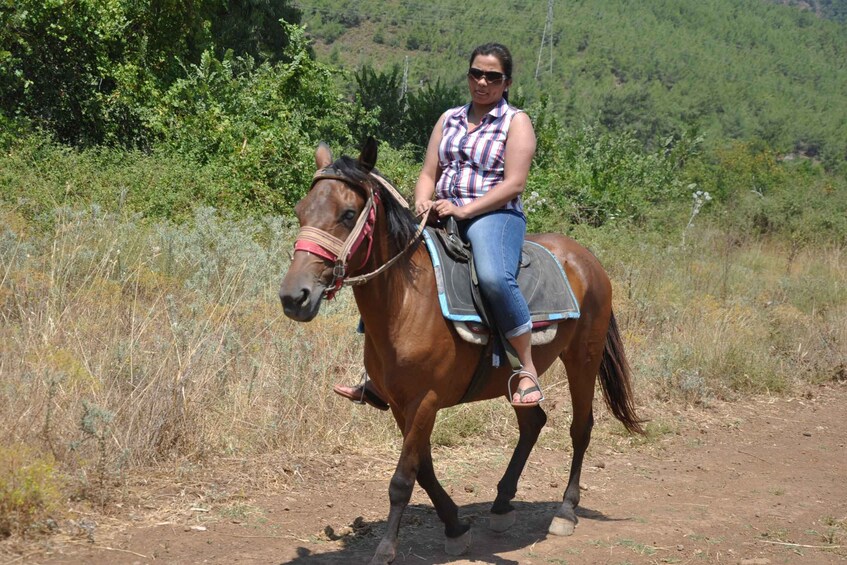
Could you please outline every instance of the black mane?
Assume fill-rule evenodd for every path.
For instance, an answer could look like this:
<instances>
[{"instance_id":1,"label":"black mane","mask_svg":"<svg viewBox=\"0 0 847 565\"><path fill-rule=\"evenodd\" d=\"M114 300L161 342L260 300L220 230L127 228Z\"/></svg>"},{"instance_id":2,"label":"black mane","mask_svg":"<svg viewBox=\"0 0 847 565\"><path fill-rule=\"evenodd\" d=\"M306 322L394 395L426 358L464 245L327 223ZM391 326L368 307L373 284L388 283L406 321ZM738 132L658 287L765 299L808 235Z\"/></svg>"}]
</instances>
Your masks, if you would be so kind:
<instances>
[{"instance_id":1,"label":"black mane","mask_svg":"<svg viewBox=\"0 0 847 565\"><path fill-rule=\"evenodd\" d=\"M361 166L358 161L347 156L343 156L333 163L332 168L336 169L342 176L349 177L355 184L364 185L370 183L374 188L384 209L387 222L387 229L391 242L398 251L404 249L409 242L415 236L418 226L414 216L410 210L402 205L382 184L374 180ZM378 169L373 169L374 173L379 175Z\"/></svg>"}]
</instances>

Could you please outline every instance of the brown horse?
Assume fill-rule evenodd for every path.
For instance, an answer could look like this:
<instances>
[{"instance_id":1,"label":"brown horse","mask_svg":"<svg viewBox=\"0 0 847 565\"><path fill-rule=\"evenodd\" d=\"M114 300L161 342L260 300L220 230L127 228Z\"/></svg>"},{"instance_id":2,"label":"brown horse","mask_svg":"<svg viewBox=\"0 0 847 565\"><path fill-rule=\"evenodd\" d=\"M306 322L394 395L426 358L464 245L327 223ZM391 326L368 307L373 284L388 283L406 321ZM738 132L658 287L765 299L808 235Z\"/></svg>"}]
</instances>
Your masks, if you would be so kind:
<instances>
[{"instance_id":1,"label":"brown horse","mask_svg":"<svg viewBox=\"0 0 847 565\"><path fill-rule=\"evenodd\" d=\"M390 563L394 558L401 516L410 499L416 479L428 494L445 528L447 553L458 555L468 548L470 526L458 518L458 508L436 479L432 461L430 438L438 410L456 405L465 394L480 357L480 347L463 341L441 313L437 300L435 275L426 250L415 243L418 227L412 215L372 173L377 158L376 142L369 140L357 161L345 156L333 163L328 147L320 145L315 153L318 170L310 192L295 206L301 229L294 256L279 293L286 315L297 321L309 321L317 315L322 299L351 275L360 275L353 293L365 326L364 364L373 384L388 403L404 438L401 455L389 487L390 508L386 532L371 563ZM532 349L539 375L560 358L566 369L573 408L570 430L574 450L569 479L563 498L548 530L553 535L571 535L576 524L580 473L593 425L592 401L598 372L606 403L617 419L631 432L642 432L633 404L628 366L612 310L610 281L595 256L574 241L559 234L541 234L528 237L549 249L564 266L581 310L581 317L560 323L553 342ZM522 470L547 418L542 407L515 408L520 434L491 510L489 527L501 532L515 522L513 500ZM486 400L507 395L508 368L495 369L472 400ZM400 261L385 269L385 265L399 257Z\"/></svg>"}]
</instances>

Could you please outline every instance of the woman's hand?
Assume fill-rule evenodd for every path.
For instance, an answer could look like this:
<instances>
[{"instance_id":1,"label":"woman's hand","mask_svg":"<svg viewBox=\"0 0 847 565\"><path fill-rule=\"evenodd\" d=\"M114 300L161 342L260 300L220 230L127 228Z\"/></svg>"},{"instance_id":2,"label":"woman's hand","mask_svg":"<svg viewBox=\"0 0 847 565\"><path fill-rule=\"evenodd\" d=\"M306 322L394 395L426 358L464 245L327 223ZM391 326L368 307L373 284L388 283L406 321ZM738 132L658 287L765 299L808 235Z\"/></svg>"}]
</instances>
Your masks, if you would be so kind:
<instances>
[{"instance_id":1,"label":"woman's hand","mask_svg":"<svg viewBox=\"0 0 847 565\"><path fill-rule=\"evenodd\" d=\"M415 212L418 216L422 216L427 213L427 211L432 207L433 201L429 199L422 199L415 202Z\"/></svg>"},{"instance_id":2,"label":"woman's hand","mask_svg":"<svg viewBox=\"0 0 847 565\"><path fill-rule=\"evenodd\" d=\"M457 220L461 220L468 219L466 211L463 206L457 206L449 200L445 200L437 200L432 204L433 209L438 215L441 218L449 216L453 216Z\"/></svg>"}]
</instances>

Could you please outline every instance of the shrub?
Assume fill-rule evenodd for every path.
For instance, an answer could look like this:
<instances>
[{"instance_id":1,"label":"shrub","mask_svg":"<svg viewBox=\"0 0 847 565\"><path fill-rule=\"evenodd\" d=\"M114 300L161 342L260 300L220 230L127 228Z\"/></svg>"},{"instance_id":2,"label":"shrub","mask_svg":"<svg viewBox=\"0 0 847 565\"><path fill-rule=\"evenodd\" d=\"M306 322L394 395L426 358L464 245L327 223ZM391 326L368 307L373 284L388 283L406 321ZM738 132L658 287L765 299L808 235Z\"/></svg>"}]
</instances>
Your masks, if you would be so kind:
<instances>
[{"instance_id":1,"label":"shrub","mask_svg":"<svg viewBox=\"0 0 847 565\"><path fill-rule=\"evenodd\" d=\"M404 122L406 114L406 97L402 89L402 72L399 66L395 65L389 71L379 72L369 65L365 65L353 74L356 82L356 100L365 110L374 112L377 119L371 127L357 127L355 134L357 138L362 139L371 135L396 147L402 145L405 140L405 131Z\"/></svg>"},{"instance_id":2,"label":"shrub","mask_svg":"<svg viewBox=\"0 0 847 565\"><path fill-rule=\"evenodd\" d=\"M217 161L204 163L163 150L148 153L135 150L123 150L104 147L78 150L54 142L46 135L32 135L15 142L7 151L0 154L0 200L31 221L49 225L54 219L53 210L58 206L87 206L94 202L104 210L131 215L137 213L148 218L167 218L183 220L192 216L194 207L198 205L225 206L232 203L226 200L227 195L234 193L240 184L231 167ZM241 207L241 213L261 213L259 204Z\"/></svg>"},{"instance_id":3,"label":"shrub","mask_svg":"<svg viewBox=\"0 0 847 565\"><path fill-rule=\"evenodd\" d=\"M614 221L643 225L658 207L689 199L689 193L682 179L682 167L687 157L695 153L700 139L668 138L659 150L648 151L630 134L609 134L590 124L574 131L567 131L544 106L530 108L530 113L534 119L538 145L534 166L528 181L528 194L536 193L548 203L546 210L540 209L532 219L531 229L562 229L562 225L575 224L601 225Z\"/></svg>"},{"instance_id":4,"label":"shrub","mask_svg":"<svg viewBox=\"0 0 847 565\"><path fill-rule=\"evenodd\" d=\"M847 179L841 176L828 174L820 164L805 158L782 158L770 149L759 144L737 142L710 153L688 167L687 176L715 198L722 215L721 221L725 228L739 233L775 237L788 241L795 250L810 245L847 242Z\"/></svg>"},{"instance_id":5,"label":"shrub","mask_svg":"<svg viewBox=\"0 0 847 565\"><path fill-rule=\"evenodd\" d=\"M198 63L201 53L208 50L219 53L229 50L237 54L274 62L285 58L289 28L280 29L278 21L298 22L301 13L287 2L263 2L200 0L188 4L137 2L122 0L104 2L93 0L21 0L0 5L0 111L8 116L25 116L63 141L77 145L89 145L103 143L148 147L152 141L146 122L150 107L181 73L181 64Z\"/></svg>"},{"instance_id":6,"label":"shrub","mask_svg":"<svg viewBox=\"0 0 847 565\"><path fill-rule=\"evenodd\" d=\"M308 187L313 170L313 152L318 140L350 142L350 134L347 124L355 119L352 106L342 101L333 84L330 69L309 58L303 29L295 26L285 26L289 39L284 62L255 65L253 59L228 56L218 60L209 50L203 54L200 64L187 67L185 78L176 81L163 96L151 118L151 127L161 136L168 151L204 164L214 163L226 169L233 179L215 199L215 205L234 209L245 208L266 212L289 213Z\"/></svg>"},{"instance_id":7,"label":"shrub","mask_svg":"<svg viewBox=\"0 0 847 565\"><path fill-rule=\"evenodd\" d=\"M462 89L457 86L450 87L439 79L434 84L430 83L423 87L410 92L407 98L408 109L405 115L405 141L414 147L414 157L419 160L423 159L432 130L439 118L448 109L465 103Z\"/></svg>"},{"instance_id":8,"label":"shrub","mask_svg":"<svg viewBox=\"0 0 847 565\"><path fill-rule=\"evenodd\" d=\"M39 455L30 448L20 444L16 444L9 446L0 446L0 539L6 538L13 534L24 534L34 531L51 529L49 519L57 509L60 501L61 484L51 458Z\"/></svg>"}]
</instances>

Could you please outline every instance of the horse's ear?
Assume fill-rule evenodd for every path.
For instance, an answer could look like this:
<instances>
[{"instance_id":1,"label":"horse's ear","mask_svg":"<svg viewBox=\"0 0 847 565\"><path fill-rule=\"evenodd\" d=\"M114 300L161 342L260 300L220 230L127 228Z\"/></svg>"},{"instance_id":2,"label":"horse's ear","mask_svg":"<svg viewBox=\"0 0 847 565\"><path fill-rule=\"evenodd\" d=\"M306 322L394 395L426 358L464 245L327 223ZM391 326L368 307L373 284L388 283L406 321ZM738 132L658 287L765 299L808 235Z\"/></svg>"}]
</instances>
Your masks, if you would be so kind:
<instances>
[{"instance_id":1,"label":"horse's ear","mask_svg":"<svg viewBox=\"0 0 847 565\"><path fill-rule=\"evenodd\" d=\"M316 150L315 155L315 159L316 165L318 170L322 169L330 165L333 161L331 151L328 145L324 142L320 142Z\"/></svg>"},{"instance_id":2,"label":"horse's ear","mask_svg":"<svg viewBox=\"0 0 847 565\"><path fill-rule=\"evenodd\" d=\"M369 136L365 142L358 160L360 165L365 171L370 172L375 167L377 159L377 150L378 146L377 142L374 138Z\"/></svg>"}]
</instances>

